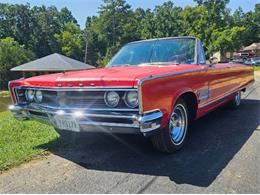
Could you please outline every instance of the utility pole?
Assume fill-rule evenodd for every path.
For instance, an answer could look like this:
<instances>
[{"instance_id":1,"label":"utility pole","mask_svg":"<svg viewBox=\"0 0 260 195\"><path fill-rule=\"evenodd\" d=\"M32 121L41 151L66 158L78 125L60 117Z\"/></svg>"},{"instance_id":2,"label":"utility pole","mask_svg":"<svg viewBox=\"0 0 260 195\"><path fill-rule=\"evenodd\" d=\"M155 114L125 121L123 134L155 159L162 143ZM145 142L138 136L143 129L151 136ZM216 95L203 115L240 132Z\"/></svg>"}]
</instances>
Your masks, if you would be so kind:
<instances>
[{"instance_id":1,"label":"utility pole","mask_svg":"<svg viewBox=\"0 0 260 195\"><path fill-rule=\"evenodd\" d=\"M84 63L88 62L87 61L87 55L88 43L86 38L86 40L85 52Z\"/></svg>"},{"instance_id":2,"label":"utility pole","mask_svg":"<svg viewBox=\"0 0 260 195\"><path fill-rule=\"evenodd\" d=\"M88 46L87 33L87 29L86 27L85 35L85 39L86 43L85 48L85 52L84 63L88 62L87 61L87 54Z\"/></svg>"}]
</instances>

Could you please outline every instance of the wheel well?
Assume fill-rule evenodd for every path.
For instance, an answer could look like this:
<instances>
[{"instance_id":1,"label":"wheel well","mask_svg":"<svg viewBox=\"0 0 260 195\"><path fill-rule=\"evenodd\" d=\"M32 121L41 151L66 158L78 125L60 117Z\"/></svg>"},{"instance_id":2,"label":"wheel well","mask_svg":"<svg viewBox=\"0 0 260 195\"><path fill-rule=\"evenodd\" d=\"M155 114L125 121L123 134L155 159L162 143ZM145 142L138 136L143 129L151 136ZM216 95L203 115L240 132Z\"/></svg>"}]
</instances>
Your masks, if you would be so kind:
<instances>
[{"instance_id":1,"label":"wheel well","mask_svg":"<svg viewBox=\"0 0 260 195\"><path fill-rule=\"evenodd\" d=\"M185 102L187 105L189 113L191 117L189 118L192 120L194 120L196 117L198 106L197 99L196 95L192 92L187 92L183 94L178 98L182 98Z\"/></svg>"}]
</instances>

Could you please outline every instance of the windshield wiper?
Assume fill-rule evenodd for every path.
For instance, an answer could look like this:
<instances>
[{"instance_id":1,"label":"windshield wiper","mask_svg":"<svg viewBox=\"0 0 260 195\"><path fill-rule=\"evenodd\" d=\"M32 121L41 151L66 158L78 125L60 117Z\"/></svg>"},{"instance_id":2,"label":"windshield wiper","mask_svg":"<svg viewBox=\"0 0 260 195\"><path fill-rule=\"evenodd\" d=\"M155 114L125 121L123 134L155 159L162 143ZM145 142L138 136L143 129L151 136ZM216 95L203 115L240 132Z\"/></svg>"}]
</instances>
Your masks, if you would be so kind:
<instances>
[{"instance_id":1,"label":"windshield wiper","mask_svg":"<svg viewBox=\"0 0 260 195\"><path fill-rule=\"evenodd\" d=\"M170 62L150 62L146 64L157 65L178 65L180 64L173 61L168 61Z\"/></svg>"},{"instance_id":2,"label":"windshield wiper","mask_svg":"<svg viewBox=\"0 0 260 195\"><path fill-rule=\"evenodd\" d=\"M126 66L130 66L130 64L115 64L113 65L108 66L111 67L115 67Z\"/></svg>"}]
</instances>

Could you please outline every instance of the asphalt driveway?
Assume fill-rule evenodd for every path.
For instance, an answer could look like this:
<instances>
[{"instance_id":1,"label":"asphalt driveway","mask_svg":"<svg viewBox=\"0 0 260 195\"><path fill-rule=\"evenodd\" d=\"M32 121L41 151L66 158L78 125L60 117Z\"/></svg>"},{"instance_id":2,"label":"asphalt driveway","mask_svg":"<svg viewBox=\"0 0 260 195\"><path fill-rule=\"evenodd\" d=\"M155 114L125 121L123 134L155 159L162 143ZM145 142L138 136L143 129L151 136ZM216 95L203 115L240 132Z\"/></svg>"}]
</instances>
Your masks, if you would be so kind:
<instances>
[{"instance_id":1,"label":"asphalt driveway","mask_svg":"<svg viewBox=\"0 0 260 195\"><path fill-rule=\"evenodd\" d=\"M0 175L0 193L260 193L260 76L257 82L244 96L241 107L237 110L222 108L197 121L193 124L189 138L185 148L176 154L170 155L161 154L153 150L149 141L141 136L100 134L96 133L85 133L75 134L67 133L57 142L64 144L63 149L55 149L55 142L44 146L38 146L50 148L53 154L41 160L36 160L26 164Z\"/></svg>"}]
</instances>

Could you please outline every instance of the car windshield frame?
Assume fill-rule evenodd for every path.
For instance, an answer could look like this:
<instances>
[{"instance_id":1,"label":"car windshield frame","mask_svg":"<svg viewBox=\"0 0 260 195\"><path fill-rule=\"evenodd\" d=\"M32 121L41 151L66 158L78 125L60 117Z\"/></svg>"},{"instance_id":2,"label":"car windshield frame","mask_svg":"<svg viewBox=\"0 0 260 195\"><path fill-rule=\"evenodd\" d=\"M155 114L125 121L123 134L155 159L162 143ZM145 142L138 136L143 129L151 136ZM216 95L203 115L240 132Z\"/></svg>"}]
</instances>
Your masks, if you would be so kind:
<instances>
[{"instance_id":1,"label":"car windshield frame","mask_svg":"<svg viewBox=\"0 0 260 195\"><path fill-rule=\"evenodd\" d=\"M154 39L139 41L129 43L122 47L117 53L110 61L107 65L106 67L132 66L137 66L145 64L152 65L169 65L176 64L174 65L185 64L198 64L198 41L196 38L192 37L169 37L171 38L166 38ZM153 58L156 58L156 55L161 55L161 54L166 51L161 52L160 49L163 45L164 44L168 45L173 44L172 48L174 49L175 46L177 51L177 49L181 50L182 49L176 47L178 44L182 44L186 47L188 47L189 46L193 48L189 48L191 53L192 52L190 55L192 58L183 59L188 60L193 60L189 62L185 61L184 63L176 60L166 60L162 61L158 60L159 61L153 61ZM147 46L148 45L149 46L140 52L142 52L147 51L144 56L147 59L141 59L139 62L135 63L129 63L130 54L125 54L126 52L131 53L127 50L132 47L137 46L137 50L138 49L142 48L142 46ZM180 54L175 56L187 55L187 51L185 55L181 53ZM127 58L127 60L122 60L123 57ZM187 41L187 45L185 45L185 41ZM175 43L173 42L176 41ZM150 49L151 51L148 50Z\"/></svg>"}]
</instances>

